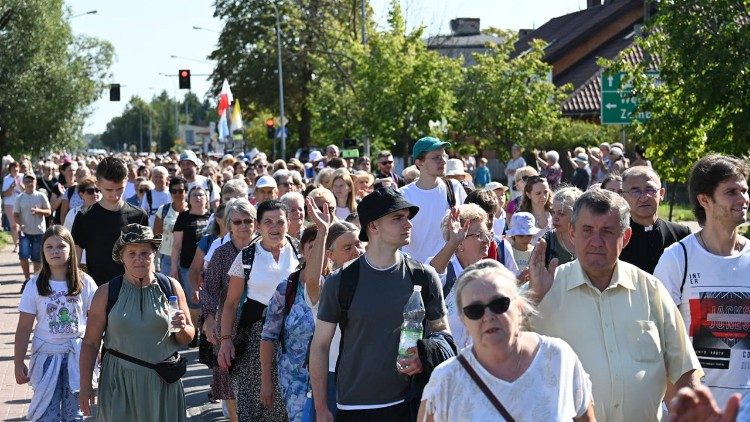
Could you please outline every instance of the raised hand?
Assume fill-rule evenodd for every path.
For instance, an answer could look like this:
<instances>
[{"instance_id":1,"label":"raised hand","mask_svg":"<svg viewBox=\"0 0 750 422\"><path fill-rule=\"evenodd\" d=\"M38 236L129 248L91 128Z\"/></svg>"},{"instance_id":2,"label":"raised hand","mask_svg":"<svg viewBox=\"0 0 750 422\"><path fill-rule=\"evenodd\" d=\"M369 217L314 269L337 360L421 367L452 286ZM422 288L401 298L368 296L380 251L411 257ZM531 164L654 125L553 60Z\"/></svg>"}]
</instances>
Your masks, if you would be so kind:
<instances>
[{"instance_id":1,"label":"raised hand","mask_svg":"<svg viewBox=\"0 0 750 422\"><path fill-rule=\"evenodd\" d=\"M545 254L547 245L545 239L540 239L534 250L528 266L528 275L529 283L533 297L536 303L540 303L546 294L551 288L554 281L554 274L559 262L557 258L552 259L548 268L545 265Z\"/></svg>"},{"instance_id":2,"label":"raised hand","mask_svg":"<svg viewBox=\"0 0 750 422\"><path fill-rule=\"evenodd\" d=\"M331 224L333 220L333 216L330 211L326 206L322 210L318 208L314 201L311 197L306 197L307 214L313 223L317 226L319 231L327 231Z\"/></svg>"},{"instance_id":3,"label":"raised hand","mask_svg":"<svg viewBox=\"0 0 750 422\"><path fill-rule=\"evenodd\" d=\"M471 221L467 220L462 228L460 224L460 213L457 208L453 208L450 212L450 228L449 232L448 243L455 245L457 245L463 241L466 237Z\"/></svg>"}]
</instances>

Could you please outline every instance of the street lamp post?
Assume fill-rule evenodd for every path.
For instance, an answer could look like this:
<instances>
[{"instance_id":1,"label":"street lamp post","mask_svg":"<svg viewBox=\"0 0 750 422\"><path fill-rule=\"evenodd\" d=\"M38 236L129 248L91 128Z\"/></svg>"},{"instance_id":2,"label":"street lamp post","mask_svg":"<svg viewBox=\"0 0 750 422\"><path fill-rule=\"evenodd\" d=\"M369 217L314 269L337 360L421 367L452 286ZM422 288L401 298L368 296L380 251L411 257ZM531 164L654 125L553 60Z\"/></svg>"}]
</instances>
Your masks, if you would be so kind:
<instances>
[{"instance_id":1,"label":"street lamp post","mask_svg":"<svg viewBox=\"0 0 750 422\"><path fill-rule=\"evenodd\" d=\"M96 14L99 12L96 10L91 10L89 11L71 16L70 19L76 18L79 17L86 15L91 15Z\"/></svg>"},{"instance_id":2,"label":"street lamp post","mask_svg":"<svg viewBox=\"0 0 750 422\"><path fill-rule=\"evenodd\" d=\"M283 74L282 60L281 39L280 20L279 11L276 5L272 0L271 4L274 9L276 21L277 49L278 82L279 86L280 121L281 158L285 160L286 158L286 120L285 116Z\"/></svg>"}]
</instances>

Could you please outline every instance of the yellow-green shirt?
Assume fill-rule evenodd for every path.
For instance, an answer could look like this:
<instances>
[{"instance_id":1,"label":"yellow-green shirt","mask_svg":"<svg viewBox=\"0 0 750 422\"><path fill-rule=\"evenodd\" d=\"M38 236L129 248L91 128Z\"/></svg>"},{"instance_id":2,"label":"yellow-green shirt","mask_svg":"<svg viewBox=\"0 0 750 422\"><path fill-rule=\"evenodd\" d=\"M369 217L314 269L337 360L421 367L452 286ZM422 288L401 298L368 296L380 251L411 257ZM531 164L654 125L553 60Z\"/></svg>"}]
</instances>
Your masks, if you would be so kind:
<instances>
[{"instance_id":1,"label":"yellow-green shirt","mask_svg":"<svg viewBox=\"0 0 750 422\"><path fill-rule=\"evenodd\" d=\"M531 318L532 329L541 334L562 338L573 348L591 379L597 421L653 421L661 419L661 404L666 388L666 381L676 382L684 373L696 369L701 377L703 373L688 337L682 318L671 297L659 280L630 264L618 261L609 286L601 293L583 272L580 262L576 260L558 267L551 289L538 306L539 313Z\"/></svg>"}]
</instances>

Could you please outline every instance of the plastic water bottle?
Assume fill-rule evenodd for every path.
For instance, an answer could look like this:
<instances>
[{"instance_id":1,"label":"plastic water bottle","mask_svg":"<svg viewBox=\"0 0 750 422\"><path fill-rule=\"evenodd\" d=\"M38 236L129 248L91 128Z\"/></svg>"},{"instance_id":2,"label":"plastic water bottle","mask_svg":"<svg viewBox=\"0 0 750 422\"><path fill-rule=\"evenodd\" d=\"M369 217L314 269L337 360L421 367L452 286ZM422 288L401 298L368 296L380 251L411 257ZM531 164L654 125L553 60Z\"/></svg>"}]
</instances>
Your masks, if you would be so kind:
<instances>
[{"instance_id":1,"label":"plastic water bottle","mask_svg":"<svg viewBox=\"0 0 750 422\"><path fill-rule=\"evenodd\" d=\"M177 327L173 326L171 322L178 310L180 310L177 296L169 296L168 301L169 301L168 310L168 314L170 321L169 332L174 333L179 332L181 329Z\"/></svg>"},{"instance_id":2,"label":"plastic water bottle","mask_svg":"<svg viewBox=\"0 0 750 422\"><path fill-rule=\"evenodd\" d=\"M414 286L413 292L406 305L403 312L404 320L401 331L398 353L398 360L404 359L414 356L406 350L416 346L418 340L422 338L423 332L423 322L425 315L425 309L421 294L421 286Z\"/></svg>"}]
</instances>

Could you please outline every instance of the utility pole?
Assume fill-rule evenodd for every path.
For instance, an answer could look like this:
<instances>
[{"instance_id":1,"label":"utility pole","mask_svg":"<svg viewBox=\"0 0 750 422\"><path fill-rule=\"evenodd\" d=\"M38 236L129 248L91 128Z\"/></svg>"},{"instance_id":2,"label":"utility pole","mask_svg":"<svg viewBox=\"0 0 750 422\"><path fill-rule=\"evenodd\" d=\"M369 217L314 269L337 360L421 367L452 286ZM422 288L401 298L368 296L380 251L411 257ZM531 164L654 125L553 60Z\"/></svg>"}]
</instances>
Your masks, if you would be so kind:
<instances>
[{"instance_id":1,"label":"utility pole","mask_svg":"<svg viewBox=\"0 0 750 422\"><path fill-rule=\"evenodd\" d=\"M361 0L361 22L362 42L363 46L367 44L366 27L366 0ZM363 150L364 155L371 158L370 151L371 146L369 136L365 131L363 138Z\"/></svg>"},{"instance_id":2,"label":"utility pole","mask_svg":"<svg viewBox=\"0 0 750 422\"><path fill-rule=\"evenodd\" d=\"M141 110L139 114L139 152L143 152L143 125L142 118L143 110Z\"/></svg>"},{"instance_id":3,"label":"utility pole","mask_svg":"<svg viewBox=\"0 0 750 422\"><path fill-rule=\"evenodd\" d=\"M271 3L274 9L276 20L277 50L278 81L279 87L280 120L281 159L286 160L286 120L285 116L283 74L282 60L281 39L280 20L279 11L275 3Z\"/></svg>"}]
</instances>

